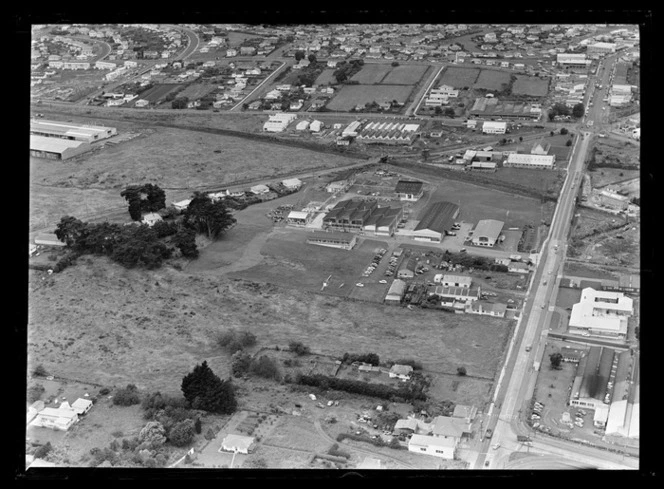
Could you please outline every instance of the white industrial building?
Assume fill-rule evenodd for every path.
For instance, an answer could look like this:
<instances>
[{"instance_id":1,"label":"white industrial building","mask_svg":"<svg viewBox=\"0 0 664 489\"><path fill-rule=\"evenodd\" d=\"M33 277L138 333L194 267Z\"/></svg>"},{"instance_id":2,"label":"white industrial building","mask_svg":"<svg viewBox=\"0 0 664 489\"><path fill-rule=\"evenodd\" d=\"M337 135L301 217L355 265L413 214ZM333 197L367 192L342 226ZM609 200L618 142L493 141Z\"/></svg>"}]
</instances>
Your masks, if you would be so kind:
<instances>
[{"instance_id":1,"label":"white industrial building","mask_svg":"<svg viewBox=\"0 0 664 489\"><path fill-rule=\"evenodd\" d=\"M30 135L30 155L37 158L41 158L59 160L65 160L94 149L91 145L83 141L78 141L53 137L46 137L44 136Z\"/></svg>"},{"instance_id":2,"label":"white industrial building","mask_svg":"<svg viewBox=\"0 0 664 489\"><path fill-rule=\"evenodd\" d=\"M485 134L505 134L507 129L507 122L502 122L484 121L482 128L482 132Z\"/></svg>"},{"instance_id":3,"label":"white industrial building","mask_svg":"<svg viewBox=\"0 0 664 489\"><path fill-rule=\"evenodd\" d=\"M457 287L470 288L472 281L472 277L468 276L444 274L440 282L442 286L447 287Z\"/></svg>"},{"instance_id":4,"label":"white industrial building","mask_svg":"<svg viewBox=\"0 0 664 489\"><path fill-rule=\"evenodd\" d=\"M59 121L54 121L42 119L38 120L34 119L30 121L30 133L31 135L48 137L79 141L90 143L111 137L117 134L116 128L110 127L75 124Z\"/></svg>"},{"instance_id":5,"label":"white industrial building","mask_svg":"<svg viewBox=\"0 0 664 489\"><path fill-rule=\"evenodd\" d=\"M291 211L286 218L286 222L291 225L298 226L305 226L311 222L312 217L312 213L304 211Z\"/></svg>"},{"instance_id":6,"label":"white industrial building","mask_svg":"<svg viewBox=\"0 0 664 489\"><path fill-rule=\"evenodd\" d=\"M296 115L287 113L281 113L270 115L268 121L264 122L263 131L270 132L281 132L286 129L289 124L296 119Z\"/></svg>"},{"instance_id":7,"label":"white industrial building","mask_svg":"<svg viewBox=\"0 0 664 489\"><path fill-rule=\"evenodd\" d=\"M509 154L502 166L507 167L539 169L553 169L555 161L555 155L528 154L524 154L512 153L514 154Z\"/></svg>"},{"instance_id":8,"label":"white industrial building","mask_svg":"<svg viewBox=\"0 0 664 489\"><path fill-rule=\"evenodd\" d=\"M587 47L587 54L608 54L616 52L616 43L598 42L593 44L589 44Z\"/></svg>"},{"instance_id":9,"label":"white industrial building","mask_svg":"<svg viewBox=\"0 0 664 489\"><path fill-rule=\"evenodd\" d=\"M476 246L493 247L498 239L505 223L497 220L480 220L473 231L472 244Z\"/></svg>"},{"instance_id":10,"label":"white industrial building","mask_svg":"<svg viewBox=\"0 0 664 489\"><path fill-rule=\"evenodd\" d=\"M569 332L579 334L586 333L599 336L625 337L627 331L628 319L633 313L633 300L620 292L599 291L587 286L582 292L581 301L573 306L569 322Z\"/></svg>"},{"instance_id":11,"label":"white industrial building","mask_svg":"<svg viewBox=\"0 0 664 489\"><path fill-rule=\"evenodd\" d=\"M441 437L413 434L408 443L408 451L430 455L450 460L454 459L455 456L457 443L454 439Z\"/></svg>"},{"instance_id":12,"label":"white industrial building","mask_svg":"<svg viewBox=\"0 0 664 489\"><path fill-rule=\"evenodd\" d=\"M586 53L557 53L557 64L564 67L581 68L587 68L591 64L590 60L586 59Z\"/></svg>"}]
</instances>

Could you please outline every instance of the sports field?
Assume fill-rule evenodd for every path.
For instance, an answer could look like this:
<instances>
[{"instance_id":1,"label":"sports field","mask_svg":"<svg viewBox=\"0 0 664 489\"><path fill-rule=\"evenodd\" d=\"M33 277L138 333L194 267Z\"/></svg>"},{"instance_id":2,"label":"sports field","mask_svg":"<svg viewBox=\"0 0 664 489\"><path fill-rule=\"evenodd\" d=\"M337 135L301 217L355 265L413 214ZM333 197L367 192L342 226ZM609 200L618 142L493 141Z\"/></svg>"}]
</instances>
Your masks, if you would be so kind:
<instances>
[{"instance_id":1,"label":"sports field","mask_svg":"<svg viewBox=\"0 0 664 489\"><path fill-rule=\"evenodd\" d=\"M380 83L387 74L391 70L391 66L383 64L371 64L365 63L359 72L352 76L351 80L359 82L361 84L375 84Z\"/></svg>"},{"instance_id":2,"label":"sports field","mask_svg":"<svg viewBox=\"0 0 664 489\"><path fill-rule=\"evenodd\" d=\"M395 67L382 79L381 84L413 85L419 82L427 71L429 67L421 65L401 65L396 67Z\"/></svg>"},{"instance_id":3,"label":"sports field","mask_svg":"<svg viewBox=\"0 0 664 489\"><path fill-rule=\"evenodd\" d=\"M344 85L336 96L327 104L327 108L333 111L348 111L358 105L363 105L374 101L378 103L395 101L404 104L413 90L413 86L403 85Z\"/></svg>"},{"instance_id":4,"label":"sports field","mask_svg":"<svg viewBox=\"0 0 664 489\"><path fill-rule=\"evenodd\" d=\"M448 85L457 88L472 87L475 83L480 73L480 69L476 68L463 68L454 66L450 66L444 70L444 71L438 85Z\"/></svg>"},{"instance_id":5,"label":"sports field","mask_svg":"<svg viewBox=\"0 0 664 489\"><path fill-rule=\"evenodd\" d=\"M511 75L509 72L494 70L488 70L482 69L474 86L476 88L490 90L500 90L509 84Z\"/></svg>"},{"instance_id":6,"label":"sports field","mask_svg":"<svg viewBox=\"0 0 664 489\"><path fill-rule=\"evenodd\" d=\"M546 96L548 92L550 80L549 78L543 78L520 75L516 75L516 79L512 87L512 93L515 95L526 95L540 97Z\"/></svg>"}]
</instances>

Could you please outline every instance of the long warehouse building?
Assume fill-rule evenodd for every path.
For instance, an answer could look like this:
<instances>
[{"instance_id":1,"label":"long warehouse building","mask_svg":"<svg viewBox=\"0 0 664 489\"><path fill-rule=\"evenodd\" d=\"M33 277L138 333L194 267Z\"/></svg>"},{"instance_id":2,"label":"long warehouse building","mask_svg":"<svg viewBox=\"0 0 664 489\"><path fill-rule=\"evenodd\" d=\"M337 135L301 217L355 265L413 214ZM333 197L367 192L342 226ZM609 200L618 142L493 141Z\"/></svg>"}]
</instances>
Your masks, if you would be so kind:
<instances>
[{"instance_id":1,"label":"long warehouse building","mask_svg":"<svg viewBox=\"0 0 664 489\"><path fill-rule=\"evenodd\" d=\"M420 221L410 235L417 240L427 240L435 242L440 242L446 231L450 230L459 214L459 206L450 202L440 201L428 205L421 214Z\"/></svg>"},{"instance_id":2,"label":"long warehouse building","mask_svg":"<svg viewBox=\"0 0 664 489\"><path fill-rule=\"evenodd\" d=\"M111 137L117 134L117 129L112 127L74 124L59 121L41 120L34 119L30 121L30 135L78 141L89 143Z\"/></svg>"},{"instance_id":3,"label":"long warehouse building","mask_svg":"<svg viewBox=\"0 0 664 489\"><path fill-rule=\"evenodd\" d=\"M57 160L65 160L94 149L90 144L80 141L75 141L64 139L31 135L30 138L30 155L37 158L41 158Z\"/></svg>"}]
</instances>

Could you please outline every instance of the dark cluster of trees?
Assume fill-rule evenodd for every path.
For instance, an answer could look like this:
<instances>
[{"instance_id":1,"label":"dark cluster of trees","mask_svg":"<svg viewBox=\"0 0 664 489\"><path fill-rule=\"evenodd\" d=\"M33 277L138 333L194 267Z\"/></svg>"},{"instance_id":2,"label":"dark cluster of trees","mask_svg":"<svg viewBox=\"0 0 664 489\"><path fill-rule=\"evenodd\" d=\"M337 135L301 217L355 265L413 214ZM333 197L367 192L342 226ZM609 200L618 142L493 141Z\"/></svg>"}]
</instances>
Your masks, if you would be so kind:
<instances>
[{"instance_id":1,"label":"dark cluster of trees","mask_svg":"<svg viewBox=\"0 0 664 489\"><path fill-rule=\"evenodd\" d=\"M374 366L378 366L380 363L380 359L378 354L372 353L358 354L350 353L346 352L341 359L342 363L349 364L355 362L359 362L373 365Z\"/></svg>"},{"instance_id":2,"label":"dark cluster of trees","mask_svg":"<svg viewBox=\"0 0 664 489\"><path fill-rule=\"evenodd\" d=\"M243 350L247 347L253 346L256 342L256 337L253 333L246 331L238 331L232 328L225 331L217 333L216 338L216 343L232 355L239 351Z\"/></svg>"},{"instance_id":3,"label":"dark cluster of trees","mask_svg":"<svg viewBox=\"0 0 664 489\"><path fill-rule=\"evenodd\" d=\"M557 370L561 369L561 365L563 358L562 354L560 352L556 352L551 354L550 354L549 358L550 360L551 368Z\"/></svg>"},{"instance_id":4,"label":"dark cluster of trees","mask_svg":"<svg viewBox=\"0 0 664 489\"><path fill-rule=\"evenodd\" d=\"M146 184L129 186L119 194L129 203L129 214L134 221L138 221L142 219L142 214L148 212L156 212L165 207L165 191L156 185L149 183Z\"/></svg>"},{"instance_id":5,"label":"dark cluster of trees","mask_svg":"<svg viewBox=\"0 0 664 489\"><path fill-rule=\"evenodd\" d=\"M298 384L313 387L317 387L323 390L330 389L363 395L394 401L398 401L411 402L417 400L426 401L427 397L424 391L428 385L422 375L421 382L417 381L417 373L414 373L410 382L396 389L384 384L373 384L356 380L342 379L334 377L324 376L319 374L313 375L308 375L300 374L295 380Z\"/></svg>"},{"instance_id":6,"label":"dark cluster of trees","mask_svg":"<svg viewBox=\"0 0 664 489\"><path fill-rule=\"evenodd\" d=\"M351 60L347 62L343 61L338 64L336 69L333 74L334 78L336 79L337 83L347 83L353 75L361 70L365 60L359 59L355 60Z\"/></svg>"},{"instance_id":7,"label":"dark cluster of trees","mask_svg":"<svg viewBox=\"0 0 664 489\"><path fill-rule=\"evenodd\" d=\"M307 355L311 352L309 346L304 345L302 342L296 341L290 341L289 344L289 351L293 352L299 356Z\"/></svg>"},{"instance_id":8,"label":"dark cluster of trees","mask_svg":"<svg viewBox=\"0 0 664 489\"><path fill-rule=\"evenodd\" d=\"M444 254L443 259L455 265L460 265L469 268L473 268L483 270L501 272L507 272L507 266L493 262L490 258L478 256L474 256L463 253L452 253L446 250Z\"/></svg>"},{"instance_id":9,"label":"dark cluster of trees","mask_svg":"<svg viewBox=\"0 0 664 489\"><path fill-rule=\"evenodd\" d=\"M182 381L181 389L189 407L219 414L232 414L237 408L237 401L235 395L235 389L230 380L223 380L213 373L205 360L201 365L196 365L193 371L185 376Z\"/></svg>"},{"instance_id":10,"label":"dark cluster of trees","mask_svg":"<svg viewBox=\"0 0 664 489\"><path fill-rule=\"evenodd\" d=\"M200 192L195 192L190 203L183 214L183 223L185 227L192 229L199 233L207 235L211 239L216 239L227 229L236 223L236 220L228 209L223 199L213 201L207 194Z\"/></svg>"},{"instance_id":11,"label":"dark cluster of trees","mask_svg":"<svg viewBox=\"0 0 664 489\"><path fill-rule=\"evenodd\" d=\"M556 103L549 109L548 114L549 121L553 121L556 116L570 116L578 119L584 116L585 110L585 106L581 103L576 104L570 109L566 104L558 102Z\"/></svg>"},{"instance_id":12,"label":"dark cluster of trees","mask_svg":"<svg viewBox=\"0 0 664 489\"><path fill-rule=\"evenodd\" d=\"M437 116L443 116L451 118L455 118L455 112L454 108L450 107L442 108L441 106L437 106L434 110L434 114Z\"/></svg>"}]
</instances>

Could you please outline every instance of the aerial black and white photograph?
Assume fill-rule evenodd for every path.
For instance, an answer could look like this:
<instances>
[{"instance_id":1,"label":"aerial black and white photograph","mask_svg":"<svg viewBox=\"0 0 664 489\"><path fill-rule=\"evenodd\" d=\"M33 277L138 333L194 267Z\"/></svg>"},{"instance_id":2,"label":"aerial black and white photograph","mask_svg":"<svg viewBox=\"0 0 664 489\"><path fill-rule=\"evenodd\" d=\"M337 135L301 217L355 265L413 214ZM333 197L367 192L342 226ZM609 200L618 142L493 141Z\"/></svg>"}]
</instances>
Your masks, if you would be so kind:
<instances>
[{"instance_id":1,"label":"aerial black and white photograph","mask_svg":"<svg viewBox=\"0 0 664 489\"><path fill-rule=\"evenodd\" d=\"M639 470L640 435L641 123L640 25L636 23L471 23L462 23L242 23L58 22L29 24L29 174L29 233L25 381L25 474L58 468L151 469L232 476L274 468L324 474L435 471Z\"/></svg>"}]
</instances>

